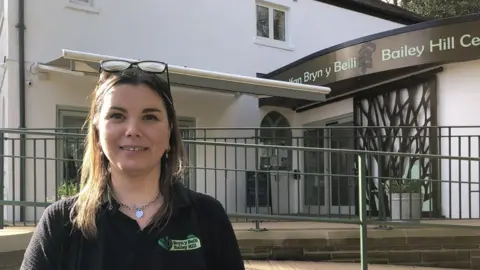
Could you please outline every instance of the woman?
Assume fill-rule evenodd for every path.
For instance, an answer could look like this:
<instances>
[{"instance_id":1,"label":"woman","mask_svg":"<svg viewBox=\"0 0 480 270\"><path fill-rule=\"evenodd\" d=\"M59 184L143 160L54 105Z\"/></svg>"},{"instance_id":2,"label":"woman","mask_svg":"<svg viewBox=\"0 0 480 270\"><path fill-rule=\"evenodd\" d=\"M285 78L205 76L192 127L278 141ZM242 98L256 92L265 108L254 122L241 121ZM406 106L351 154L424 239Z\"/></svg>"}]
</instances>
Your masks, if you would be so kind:
<instances>
[{"instance_id":1,"label":"woman","mask_svg":"<svg viewBox=\"0 0 480 270\"><path fill-rule=\"evenodd\" d=\"M89 118L85 154L82 167L82 188L78 195L55 203L46 209L35 231L25 254L21 269L45 270L60 269L116 269L228 270L245 269L232 226L221 204L212 197L189 190L179 182L183 167L184 153L168 79L168 67L165 63L148 61L133 63L123 61L109 60L101 62L99 82L93 94ZM167 73L167 82L157 76L162 73Z\"/></svg>"}]
</instances>

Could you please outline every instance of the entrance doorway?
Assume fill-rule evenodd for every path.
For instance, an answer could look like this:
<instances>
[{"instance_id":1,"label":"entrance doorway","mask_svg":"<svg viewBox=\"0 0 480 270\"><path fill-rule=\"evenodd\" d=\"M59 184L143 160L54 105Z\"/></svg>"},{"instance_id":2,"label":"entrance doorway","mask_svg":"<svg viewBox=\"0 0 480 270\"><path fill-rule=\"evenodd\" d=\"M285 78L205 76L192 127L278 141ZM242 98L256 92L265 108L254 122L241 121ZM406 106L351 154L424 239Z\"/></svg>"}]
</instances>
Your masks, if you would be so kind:
<instances>
[{"instance_id":1,"label":"entrance doorway","mask_svg":"<svg viewBox=\"0 0 480 270\"><path fill-rule=\"evenodd\" d=\"M304 158L304 171L306 174L304 178L304 213L311 215L330 215L334 216L351 215L355 215L355 188L354 165L355 160L354 155L350 153L328 152L314 152L310 151L305 153ZM351 117L347 117L336 121L325 121L311 128L307 127L304 133L304 146L307 147L341 149L354 149L354 136L353 121Z\"/></svg>"}]
</instances>

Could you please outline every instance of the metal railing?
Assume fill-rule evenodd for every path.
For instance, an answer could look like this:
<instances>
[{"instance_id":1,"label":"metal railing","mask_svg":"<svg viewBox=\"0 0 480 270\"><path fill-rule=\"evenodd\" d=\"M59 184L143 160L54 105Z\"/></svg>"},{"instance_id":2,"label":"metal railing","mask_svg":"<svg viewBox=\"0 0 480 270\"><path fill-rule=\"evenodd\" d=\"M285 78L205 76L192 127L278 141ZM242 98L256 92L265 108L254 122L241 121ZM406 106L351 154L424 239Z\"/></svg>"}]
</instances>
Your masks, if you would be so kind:
<instances>
[{"instance_id":1,"label":"metal railing","mask_svg":"<svg viewBox=\"0 0 480 270\"><path fill-rule=\"evenodd\" d=\"M436 127L436 138L429 135L429 142L410 138L403 134L398 135L408 147L402 147L402 141L395 143L395 136L389 138L385 131L373 140L358 134L370 134L369 128L351 127L291 129L293 136L284 138L265 135L262 131L267 129L182 129L188 160L188 167L184 181L190 188L213 196L222 203L234 222L254 222L256 231L263 231L261 221L287 220L355 224L361 226L362 265L366 267L366 224L378 224L380 228L387 228L390 222L401 221L412 225L449 226L445 224L433 224L428 220L439 219L480 219L479 177L480 173L480 137L465 127L461 136L456 128ZM6 168L0 176L0 226L35 225L45 207L62 197L74 194L78 189L79 167L83 152L82 144L85 136L80 133L69 133L62 130L0 130L0 167ZM334 129L349 129L352 136L339 136ZM370 142L366 150L358 149L361 141L377 142L377 147ZM414 146L414 140L429 145L425 148ZM448 129L448 136L442 137L440 129ZM19 155L22 146L26 155ZM286 145L268 145L273 142ZM20 140L20 134L24 135L25 140Z\"/></svg>"}]
</instances>

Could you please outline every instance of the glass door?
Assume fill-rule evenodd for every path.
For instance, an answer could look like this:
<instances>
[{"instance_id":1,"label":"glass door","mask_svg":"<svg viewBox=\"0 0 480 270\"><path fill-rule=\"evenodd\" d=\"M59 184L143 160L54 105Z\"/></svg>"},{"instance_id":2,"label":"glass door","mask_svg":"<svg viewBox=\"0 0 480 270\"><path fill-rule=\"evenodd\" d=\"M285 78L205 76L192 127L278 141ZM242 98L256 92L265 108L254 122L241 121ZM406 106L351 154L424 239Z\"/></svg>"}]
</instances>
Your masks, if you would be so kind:
<instances>
[{"instance_id":1,"label":"glass door","mask_svg":"<svg viewBox=\"0 0 480 270\"><path fill-rule=\"evenodd\" d=\"M304 192L304 208L303 212L308 215L323 215L327 214L326 204L328 196L326 187L325 164L325 152L304 151L304 183L303 188ZM305 147L323 148L325 144L324 129L322 128L313 128L305 130L303 139Z\"/></svg>"},{"instance_id":2,"label":"glass door","mask_svg":"<svg viewBox=\"0 0 480 270\"><path fill-rule=\"evenodd\" d=\"M304 172L305 172L303 189L304 201L304 213L308 215L328 215L332 216L345 215L355 215L355 198L354 155L350 153L332 152L324 152L304 151ZM348 118L342 121L327 122L325 128L319 127L306 128L303 139L305 147L344 149L354 149L354 135L353 122Z\"/></svg>"},{"instance_id":3,"label":"glass door","mask_svg":"<svg viewBox=\"0 0 480 270\"><path fill-rule=\"evenodd\" d=\"M330 199L329 212L332 215L355 215L355 177L354 166L355 156L351 153L334 152L326 153L326 160L327 172L330 175L328 181ZM335 149L354 149L354 136L353 121L347 121L343 122L338 122L331 124L327 130L328 136L328 148Z\"/></svg>"}]
</instances>

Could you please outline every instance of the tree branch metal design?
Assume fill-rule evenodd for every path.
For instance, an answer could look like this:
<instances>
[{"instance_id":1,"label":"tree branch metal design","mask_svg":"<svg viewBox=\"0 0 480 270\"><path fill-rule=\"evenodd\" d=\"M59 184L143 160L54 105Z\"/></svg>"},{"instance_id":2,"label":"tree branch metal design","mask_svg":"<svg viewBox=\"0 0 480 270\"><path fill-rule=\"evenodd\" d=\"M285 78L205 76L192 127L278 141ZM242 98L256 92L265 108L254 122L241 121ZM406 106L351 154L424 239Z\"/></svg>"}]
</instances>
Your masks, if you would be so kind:
<instances>
[{"instance_id":1,"label":"tree branch metal design","mask_svg":"<svg viewBox=\"0 0 480 270\"><path fill-rule=\"evenodd\" d=\"M431 92L436 90L436 79L430 79L424 83L411 87L355 99L356 122L360 127L356 129L356 135L358 148L363 150L382 151L418 154L428 154L430 150L430 127L432 122L431 105ZM415 157L399 156L382 156L378 155L372 157L367 163L367 170L369 190L367 196L368 203L373 215L378 214L375 196L380 200L378 184L373 181L372 166L375 162L377 166L378 177L383 186L383 200L385 215L390 216L390 209L386 192L394 193L411 192L418 192L423 188L425 202L431 199L431 182L426 180L431 179L431 160L419 159ZM413 168L418 163L418 181L412 179Z\"/></svg>"}]
</instances>

